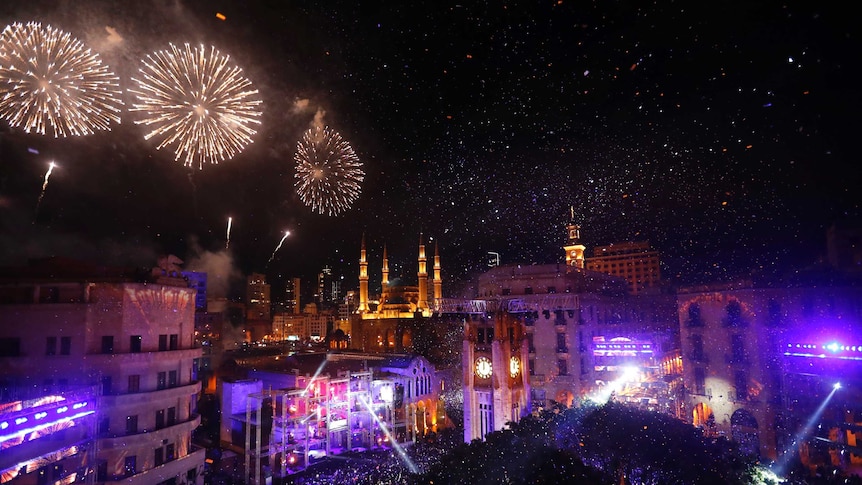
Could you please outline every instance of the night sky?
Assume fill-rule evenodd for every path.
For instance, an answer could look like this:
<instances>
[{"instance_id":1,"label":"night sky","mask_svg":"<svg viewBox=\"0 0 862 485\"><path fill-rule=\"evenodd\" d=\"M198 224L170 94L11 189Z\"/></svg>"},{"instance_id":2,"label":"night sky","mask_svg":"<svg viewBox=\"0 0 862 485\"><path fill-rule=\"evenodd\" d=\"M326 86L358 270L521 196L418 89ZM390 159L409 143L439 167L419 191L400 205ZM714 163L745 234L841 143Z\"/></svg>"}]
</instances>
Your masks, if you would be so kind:
<instances>
[{"instance_id":1,"label":"night sky","mask_svg":"<svg viewBox=\"0 0 862 485\"><path fill-rule=\"evenodd\" d=\"M129 112L112 131L79 138L56 139L25 133L0 120L0 264L20 264L28 258L54 255L149 266L159 254L172 253L186 260L189 270L231 266L235 275L264 271L275 285L286 276L310 277L326 264L345 277L347 287L357 286L359 241L365 232L373 287L384 242L388 247L392 275L415 281L418 234L439 243L446 284L486 267L488 251L500 252L503 263L550 263L563 261L564 226L572 206L587 247L628 240L648 240L662 255L664 277L679 284L724 279L755 272L774 272L816 260L824 253L826 229L833 223L859 217L860 168L854 151L860 131L860 43L854 17L833 2L728 1L709 4L657 1L645 8L634 2L523 1L504 2L208 1L172 0L127 2L87 1L1 2L1 23L37 20L69 32L92 48L120 76L124 89L145 55L173 43L204 43L230 55L260 92L263 103L262 125L252 144L232 160L191 170L147 140ZM296 143L317 116L351 143L367 172L358 201L340 216L316 215L298 199L293 186ZM44 175L51 159L58 163L36 212ZM230 250L225 251L227 217L233 217ZM293 232L278 252L272 255L285 230Z\"/></svg>"}]
</instances>

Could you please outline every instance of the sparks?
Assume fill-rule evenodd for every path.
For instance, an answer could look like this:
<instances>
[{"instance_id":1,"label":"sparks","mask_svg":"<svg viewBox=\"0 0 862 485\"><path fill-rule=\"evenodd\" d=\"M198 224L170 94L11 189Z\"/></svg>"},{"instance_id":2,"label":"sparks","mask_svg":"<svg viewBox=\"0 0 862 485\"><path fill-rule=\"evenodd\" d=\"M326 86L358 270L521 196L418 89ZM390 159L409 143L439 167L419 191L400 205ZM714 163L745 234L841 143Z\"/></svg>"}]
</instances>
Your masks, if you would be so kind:
<instances>
[{"instance_id":1,"label":"sparks","mask_svg":"<svg viewBox=\"0 0 862 485\"><path fill-rule=\"evenodd\" d=\"M286 238L290 235L290 231L285 231L284 235L273 252L267 263L267 265L272 262L272 261L275 256L275 255L282 246L282 245Z\"/></svg>"},{"instance_id":2,"label":"sparks","mask_svg":"<svg viewBox=\"0 0 862 485\"><path fill-rule=\"evenodd\" d=\"M362 165L349 143L342 138L340 134L328 128L315 127L306 131L297 145L297 151L295 155L296 167L296 179L295 186L300 199L315 212L319 214L337 215L350 207L360 194L360 184L364 178Z\"/></svg>"},{"instance_id":3,"label":"sparks","mask_svg":"<svg viewBox=\"0 0 862 485\"><path fill-rule=\"evenodd\" d=\"M147 56L139 73L140 77L131 79L137 86L129 91L138 99L130 110L141 114L142 118L135 123L145 125L150 131L144 136L147 140L154 138L158 140L157 149L169 147L174 150L176 161L182 160L186 166L197 165L200 170L206 162L214 164L234 157L250 144L257 131L252 127L260 124L262 102L258 98L258 92L238 67L230 65L230 57L221 53L213 47L208 50L203 46L193 48L187 43L182 49L170 43L170 48Z\"/></svg>"},{"instance_id":4,"label":"sparks","mask_svg":"<svg viewBox=\"0 0 862 485\"><path fill-rule=\"evenodd\" d=\"M120 123L121 97L119 78L104 65L98 56L85 47L83 43L67 33L48 25L43 26L35 21L26 24L16 23L7 26L0 34L0 117L8 121L11 126L22 128L26 133L51 134L56 138L61 137L88 135L100 130L109 130L112 123Z\"/></svg>"},{"instance_id":5,"label":"sparks","mask_svg":"<svg viewBox=\"0 0 862 485\"><path fill-rule=\"evenodd\" d=\"M37 203L35 212L38 217L38 212L48 184L49 178L53 171L56 165L53 161L49 163L49 167L44 176L44 179L39 197Z\"/></svg>"},{"instance_id":6,"label":"sparks","mask_svg":"<svg viewBox=\"0 0 862 485\"><path fill-rule=\"evenodd\" d=\"M228 217L226 233L226 242L225 249L229 249L230 239L232 221L232 217Z\"/></svg>"}]
</instances>

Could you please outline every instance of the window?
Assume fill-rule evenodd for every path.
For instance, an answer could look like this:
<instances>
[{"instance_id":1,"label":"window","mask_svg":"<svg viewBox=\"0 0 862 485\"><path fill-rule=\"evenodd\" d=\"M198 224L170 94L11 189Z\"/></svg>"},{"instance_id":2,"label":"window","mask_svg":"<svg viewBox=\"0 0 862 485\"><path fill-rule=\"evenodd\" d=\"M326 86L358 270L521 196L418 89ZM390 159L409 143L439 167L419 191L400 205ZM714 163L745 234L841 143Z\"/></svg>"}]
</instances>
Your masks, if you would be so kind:
<instances>
[{"instance_id":1,"label":"window","mask_svg":"<svg viewBox=\"0 0 862 485\"><path fill-rule=\"evenodd\" d=\"M128 375L128 393L135 393L140 391L140 375Z\"/></svg>"},{"instance_id":2,"label":"window","mask_svg":"<svg viewBox=\"0 0 862 485\"><path fill-rule=\"evenodd\" d=\"M133 456L127 456L124 461L124 473L126 477L136 474L136 456L132 455Z\"/></svg>"},{"instance_id":3,"label":"window","mask_svg":"<svg viewBox=\"0 0 862 485\"><path fill-rule=\"evenodd\" d=\"M168 347L167 346L167 334L161 334L159 335L158 346L158 350L161 351L166 351Z\"/></svg>"},{"instance_id":4,"label":"window","mask_svg":"<svg viewBox=\"0 0 862 485\"><path fill-rule=\"evenodd\" d=\"M110 422L108 417L104 417L99 421L98 430L99 434L102 435L109 433L110 429Z\"/></svg>"},{"instance_id":5,"label":"window","mask_svg":"<svg viewBox=\"0 0 862 485\"><path fill-rule=\"evenodd\" d=\"M130 352L135 353L140 353L142 345L142 336L138 335L131 335L130 338Z\"/></svg>"},{"instance_id":6,"label":"window","mask_svg":"<svg viewBox=\"0 0 862 485\"><path fill-rule=\"evenodd\" d=\"M511 294L511 289L509 288L503 288L501 292L503 296L507 296Z\"/></svg>"},{"instance_id":7,"label":"window","mask_svg":"<svg viewBox=\"0 0 862 485\"><path fill-rule=\"evenodd\" d=\"M104 354L114 354L114 344L113 340L114 340L113 336L103 336L102 339L101 352Z\"/></svg>"},{"instance_id":8,"label":"window","mask_svg":"<svg viewBox=\"0 0 862 485\"><path fill-rule=\"evenodd\" d=\"M694 381L695 379L694 388L695 386L694 393L698 395L705 395L705 369L702 367L695 367L694 370Z\"/></svg>"},{"instance_id":9,"label":"window","mask_svg":"<svg viewBox=\"0 0 862 485\"><path fill-rule=\"evenodd\" d=\"M157 375L157 389L162 390L160 389L165 389L167 386L167 376L166 372L159 372Z\"/></svg>"},{"instance_id":10,"label":"window","mask_svg":"<svg viewBox=\"0 0 862 485\"><path fill-rule=\"evenodd\" d=\"M481 327L477 329L477 343L480 344L484 344L485 342L485 329Z\"/></svg>"},{"instance_id":11,"label":"window","mask_svg":"<svg viewBox=\"0 0 862 485\"><path fill-rule=\"evenodd\" d=\"M703 362L704 356L703 337L700 335L691 335L692 350L691 359L698 362Z\"/></svg>"},{"instance_id":12,"label":"window","mask_svg":"<svg viewBox=\"0 0 862 485\"><path fill-rule=\"evenodd\" d=\"M47 337L46 342L46 355L52 356L57 354L57 337Z\"/></svg>"},{"instance_id":13,"label":"window","mask_svg":"<svg viewBox=\"0 0 862 485\"><path fill-rule=\"evenodd\" d=\"M531 376L535 375L535 359L528 359L528 371Z\"/></svg>"},{"instance_id":14,"label":"window","mask_svg":"<svg viewBox=\"0 0 862 485\"><path fill-rule=\"evenodd\" d=\"M559 375L563 376L568 375L567 363L566 359L558 359L558 369Z\"/></svg>"},{"instance_id":15,"label":"window","mask_svg":"<svg viewBox=\"0 0 862 485\"><path fill-rule=\"evenodd\" d=\"M160 447L154 450L154 452L155 466L159 466L163 464L164 464L164 448Z\"/></svg>"},{"instance_id":16,"label":"window","mask_svg":"<svg viewBox=\"0 0 862 485\"><path fill-rule=\"evenodd\" d=\"M60 355L70 355L71 345L71 337L61 337L60 344Z\"/></svg>"},{"instance_id":17,"label":"window","mask_svg":"<svg viewBox=\"0 0 862 485\"><path fill-rule=\"evenodd\" d=\"M534 340L534 334L532 333L527 333L526 336L528 347L528 352L531 353L535 353Z\"/></svg>"},{"instance_id":18,"label":"window","mask_svg":"<svg viewBox=\"0 0 862 485\"><path fill-rule=\"evenodd\" d=\"M732 300L726 305L725 309L726 317L725 322L726 326L736 327L745 325L742 306L738 300Z\"/></svg>"},{"instance_id":19,"label":"window","mask_svg":"<svg viewBox=\"0 0 862 485\"><path fill-rule=\"evenodd\" d=\"M168 387L176 387L178 384L178 372L176 371L169 371Z\"/></svg>"},{"instance_id":20,"label":"window","mask_svg":"<svg viewBox=\"0 0 862 485\"><path fill-rule=\"evenodd\" d=\"M138 429L138 415L131 415L126 417L126 434L133 434L137 433Z\"/></svg>"},{"instance_id":21,"label":"window","mask_svg":"<svg viewBox=\"0 0 862 485\"><path fill-rule=\"evenodd\" d=\"M563 333L557 333L557 346L556 351L559 353L565 353L569 351L566 344L566 335Z\"/></svg>"},{"instance_id":22,"label":"window","mask_svg":"<svg viewBox=\"0 0 862 485\"><path fill-rule=\"evenodd\" d=\"M112 380L111 376L102 376L101 380L102 388L102 393L105 395L110 395L112 392Z\"/></svg>"},{"instance_id":23,"label":"window","mask_svg":"<svg viewBox=\"0 0 862 485\"><path fill-rule=\"evenodd\" d=\"M178 348L178 334L171 334L170 337L170 344L169 349L172 350L177 350Z\"/></svg>"},{"instance_id":24,"label":"window","mask_svg":"<svg viewBox=\"0 0 862 485\"><path fill-rule=\"evenodd\" d=\"M157 410L155 416L155 425L156 429L160 429L165 427L165 410Z\"/></svg>"},{"instance_id":25,"label":"window","mask_svg":"<svg viewBox=\"0 0 862 485\"><path fill-rule=\"evenodd\" d=\"M524 292L524 294L529 295L533 294L533 288L531 287L525 287Z\"/></svg>"},{"instance_id":26,"label":"window","mask_svg":"<svg viewBox=\"0 0 862 485\"><path fill-rule=\"evenodd\" d=\"M172 442L166 446L166 461L173 461L175 458L175 446Z\"/></svg>"},{"instance_id":27,"label":"window","mask_svg":"<svg viewBox=\"0 0 862 485\"><path fill-rule=\"evenodd\" d=\"M734 382L736 394L736 398L739 400L746 400L748 397L748 376L746 371L736 371L734 374Z\"/></svg>"},{"instance_id":28,"label":"window","mask_svg":"<svg viewBox=\"0 0 862 485\"><path fill-rule=\"evenodd\" d=\"M731 358L731 363L745 363L745 348L743 335L737 334L731 335L731 349L732 353Z\"/></svg>"},{"instance_id":29,"label":"window","mask_svg":"<svg viewBox=\"0 0 862 485\"><path fill-rule=\"evenodd\" d=\"M701 316L701 311L700 306L696 303L691 303L688 308L688 326L695 327L703 327L704 323Z\"/></svg>"},{"instance_id":30,"label":"window","mask_svg":"<svg viewBox=\"0 0 862 485\"><path fill-rule=\"evenodd\" d=\"M21 355L20 344L20 338L14 337L12 338L0 338L0 357L16 357Z\"/></svg>"},{"instance_id":31,"label":"window","mask_svg":"<svg viewBox=\"0 0 862 485\"><path fill-rule=\"evenodd\" d=\"M556 287L554 286L549 286L547 289L547 293L549 294L553 294L557 293Z\"/></svg>"},{"instance_id":32,"label":"window","mask_svg":"<svg viewBox=\"0 0 862 485\"><path fill-rule=\"evenodd\" d=\"M168 426L172 426L176 424L177 420L177 418L176 407L169 407L167 410L167 422Z\"/></svg>"}]
</instances>

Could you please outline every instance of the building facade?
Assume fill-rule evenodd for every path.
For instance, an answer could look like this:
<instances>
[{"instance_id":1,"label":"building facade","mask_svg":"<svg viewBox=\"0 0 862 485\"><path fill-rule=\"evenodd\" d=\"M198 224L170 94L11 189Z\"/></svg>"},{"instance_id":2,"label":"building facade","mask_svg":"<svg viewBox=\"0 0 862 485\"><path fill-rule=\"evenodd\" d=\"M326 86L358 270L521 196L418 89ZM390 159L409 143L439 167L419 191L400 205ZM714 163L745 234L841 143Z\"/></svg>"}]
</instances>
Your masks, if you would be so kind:
<instances>
[{"instance_id":1,"label":"building facade","mask_svg":"<svg viewBox=\"0 0 862 485\"><path fill-rule=\"evenodd\" d=\"M852 470L862 465L862 359L862 289L857 285L827 283L766 286L745 282L686 289L679 293L679 317L689 419L708 434L726 436L736 441L749 453L781 462L798 453L803 463L813 468L821 466Z\"/></svg>"},{"instance_id":2,"label":"building facade","mask_svg":"<svg viewBox=\"0 0 862 485\"><path fill-rule=\"evenodd\" d=\"M636 295L653 288L659 288L661 281L660 260L658 251L650 247L649 243L645 241L634 241L594 247L592 257L586 260L586 268L591 270L605 273L624 278L629 286L629 292Z\"/></svg>"},{"instance_id":3,"label":"building facade","mask_svg":"<svg viewBox=\"0 0 862 485\"><path fill-rule=\"evenodd\" d=\"M501 311L490 315L472 314L465 318L463 352L462 357L464 409L464 436L465 442L483 438L489 433L503 429L510 422L518 422L522 417L531 412L529 379L526 370L527 349L523 321L508 312Z\"/></svg>"},{"instance_id":4,"label":"building facade","mask_svg":"<svg viewBox=\"0 0 862 485\"><path fill-rule=\"evenodd\" d=\"M99 268L69 261L43 260L22 268L0 269L0 366L4 369L1 386L8 393L28 387L51 393L74 387L100 385L101 391L97 408L97 482L108 482L123 478L128 483L150 484L171 481L179 483L202 483L204 452L191 444L191 433L201 423L195 407L201 387L196 374L202 350L194 345L195 292L177 272L158 268L148 275L134 270Z\"/></svg>"}]
</instances>

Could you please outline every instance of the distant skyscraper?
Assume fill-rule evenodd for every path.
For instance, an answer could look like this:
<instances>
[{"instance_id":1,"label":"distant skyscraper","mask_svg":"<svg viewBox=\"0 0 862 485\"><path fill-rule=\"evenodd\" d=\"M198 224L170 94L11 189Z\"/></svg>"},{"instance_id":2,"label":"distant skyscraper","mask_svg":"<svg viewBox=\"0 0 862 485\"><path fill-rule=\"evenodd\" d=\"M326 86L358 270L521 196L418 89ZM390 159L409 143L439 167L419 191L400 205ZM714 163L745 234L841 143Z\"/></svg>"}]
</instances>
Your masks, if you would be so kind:
<instances>
[{"instance_id":1,"label":"distant skyscraper","mask_svg":"<svg viewBox=\"0 0 862 485\"><path fill-rule=\"evenodd\" d=\"M264 274L254 273L247 277L247 320L271 320L271 299L270 294L271 290L270 286L266 281L266 277Z\"/></svg>"},{"instance_id":2,"label":"distant skyscraper","mask_svg":"<svg viewBox=\"0 0 862 485\"><path fill-rule=\"evenodd\" d=\"M319 303L327 303L331 301L333 277L332 276L332 269L326 265L318 274L318 281L316 297L316 301Z\"/></svg>"},{"instance_id":3,"label":"distant skyscraper","mask_svg":"<svg viewBox=\"0 0 862 485\"><path fill-rule=\"evenodd\" d=\"M300 293L301 295L301 283L300 278L290 278L286 281L285 290L285 312L289 314L299 314L301 310Z\"/></svg>"}]
</instances>

